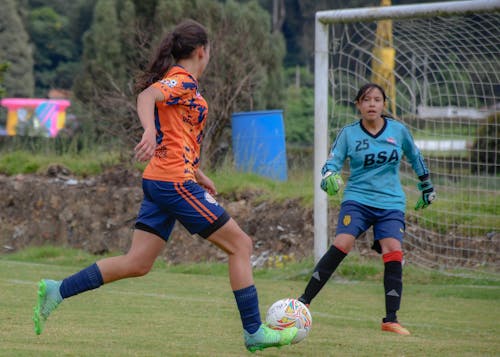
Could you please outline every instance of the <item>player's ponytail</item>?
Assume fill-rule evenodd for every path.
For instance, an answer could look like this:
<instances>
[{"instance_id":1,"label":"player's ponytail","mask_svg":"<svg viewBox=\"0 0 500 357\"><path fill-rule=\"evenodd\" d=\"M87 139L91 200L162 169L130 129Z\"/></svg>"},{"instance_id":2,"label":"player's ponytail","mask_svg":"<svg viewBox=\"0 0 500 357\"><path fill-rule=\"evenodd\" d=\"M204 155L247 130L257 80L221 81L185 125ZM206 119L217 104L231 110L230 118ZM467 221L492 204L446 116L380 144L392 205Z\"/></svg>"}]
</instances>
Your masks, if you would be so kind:
<instances>
[{"instance_id":1,"label":"player's ponytail","mask_svg":"<svg viewBox=\"0 0 500 357\"><path fill-rule=\"evenodd\" d=\"M144 71L138 76L135 87L138 92L142 91L157 81L161 79L176 62L181 59L189 58L195 49L200 45L204 46L208 44L208 35L206 29L200 24L193 20L185 20L177 26L163 38L152 59Z\"/></svg>"}]
</instances>

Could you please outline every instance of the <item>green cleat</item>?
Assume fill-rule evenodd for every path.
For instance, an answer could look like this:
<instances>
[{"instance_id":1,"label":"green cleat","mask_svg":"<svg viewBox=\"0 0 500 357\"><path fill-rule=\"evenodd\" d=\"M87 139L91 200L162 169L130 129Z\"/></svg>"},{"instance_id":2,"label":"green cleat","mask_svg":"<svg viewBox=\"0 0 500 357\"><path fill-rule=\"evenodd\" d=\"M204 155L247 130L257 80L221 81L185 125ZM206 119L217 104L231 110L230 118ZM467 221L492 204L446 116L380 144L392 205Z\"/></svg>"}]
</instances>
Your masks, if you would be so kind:
<instances>
[{"instance_id":1,"label":"green cleat","mask_svg":"<svg viewBox=\"0 0 500 357\"><path fill-rule=\"evenodd\" d=\"M262 350L269 347L280 347L286 345L290 345L292 341L295 337L297 333L298 329L296 327L292 327L281 330L274 330L263 324L262 324L256 332L250 335L245 329L244 332L245 346L252 353L258 350Z\"/></svg>"},{"instance_id":2,"label":"green cleat","mask_svg":"<svg viewBox=\"0 0 500 357\"><path fill-rule=\"evenodd\" d=\"M61 302L63 300L60 294L59 289L62 281L58 281L43 279L38 283L37 303L34 309L34 313L33 317L35 332L38 336L43 332L44 324L50 314Z\"/></svg>"}]
</instances>

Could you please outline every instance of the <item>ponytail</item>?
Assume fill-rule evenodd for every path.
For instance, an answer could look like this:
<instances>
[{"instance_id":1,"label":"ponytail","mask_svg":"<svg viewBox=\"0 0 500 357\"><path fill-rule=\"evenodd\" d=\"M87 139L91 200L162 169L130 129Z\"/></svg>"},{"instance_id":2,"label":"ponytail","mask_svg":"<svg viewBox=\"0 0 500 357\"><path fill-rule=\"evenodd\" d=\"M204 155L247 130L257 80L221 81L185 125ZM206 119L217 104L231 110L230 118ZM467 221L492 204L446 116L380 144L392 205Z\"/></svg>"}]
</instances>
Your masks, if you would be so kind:
<instances>
[{"instance_id":1,"label":"ponytail","mask_svg":"<svg viewBox=\"0 0 500 357\"><path fill-rule=\"evenodd\" d=\"M189 58L196 47L202 45L208 45L208 37L206 29L200 24L193 20L185 20L174 28L174 30L168 33L161 42L154 56L143 73L138 76L135 86L136 91L140 92L147 88L152 84L161 79L176 62L181 59Z\"/></svg>"},{"instance_id":2,"label":"ponytail","mask_svg":"<svg viewBox=\"0 0 500 357\"><path fill-rule=\"evenodd\" d=\"M174 59L172 55L173 39L173 33L169 33L161 42L154 56L144 71L137 77L135 88L137 92L141 92L152 84L161 79L174 63Z\"/></svg>"}]
</instances>

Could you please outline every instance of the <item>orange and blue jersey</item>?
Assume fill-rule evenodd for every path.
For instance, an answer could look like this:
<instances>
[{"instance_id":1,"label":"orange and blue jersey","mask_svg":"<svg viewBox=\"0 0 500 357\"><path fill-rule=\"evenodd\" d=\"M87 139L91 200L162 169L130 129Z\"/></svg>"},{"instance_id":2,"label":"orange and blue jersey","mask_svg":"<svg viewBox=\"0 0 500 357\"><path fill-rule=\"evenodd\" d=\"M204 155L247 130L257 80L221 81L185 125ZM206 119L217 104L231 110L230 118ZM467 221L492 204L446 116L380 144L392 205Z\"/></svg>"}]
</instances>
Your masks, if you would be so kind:
<instances>
[{"instance_id":1,"label":"orange and blue jersey","mask_svg":"<svg viewBox=\"0 0 500 357\"><path fill-rule=\"evenodd\" d=\"M195 182L195 173L199 166L200 150L204 127L208 112L207 102L199 93L197 80L182 67L175 64L162 79L152 85L162 91L165 100L155 103L155 121L157 137L157 147L153 156L143 174L143 186L144 198L135 224L136 228L156 235L167 241L177 220L190 232L207 238L230 219L229 215L208 192Z\"/></svg>"},{"instance_id":2,"label":"orange and blue jersey","mask_svg":"<svg viewBox=\"0 0 500 357\"><path fill-rule=\"evenodd\" d=\"M162 91L165 99L155 104L155 121L157 136L157 147L154 155L143 173L143 177L147 179L171 182L184 182L190 180L195 180L195 171L199 168L200 150L203 134L203 130L208 113L208 104L198 91L198 81L180 65L174 65L160 81L156 82L152 86Z\"/></svg>"}]
</instances>

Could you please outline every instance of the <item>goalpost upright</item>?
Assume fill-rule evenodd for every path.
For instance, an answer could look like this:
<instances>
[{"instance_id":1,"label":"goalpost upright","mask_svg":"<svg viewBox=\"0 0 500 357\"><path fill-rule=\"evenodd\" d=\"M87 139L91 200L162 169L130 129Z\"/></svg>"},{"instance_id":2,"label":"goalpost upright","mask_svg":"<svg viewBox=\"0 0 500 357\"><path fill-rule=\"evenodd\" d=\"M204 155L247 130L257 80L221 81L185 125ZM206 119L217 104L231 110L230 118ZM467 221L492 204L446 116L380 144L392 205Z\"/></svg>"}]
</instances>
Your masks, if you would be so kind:
<instances>
[{"instance_id":1,"label":"goalpost upright","mask_svg":"<svg viewBox=\"0 0 500 357\"><path fill-rule=\"evenodd\" d=\"M321 178L321 169L326 159L330 143L328 136L329 98L329 85L330 81L329 62L330 26L334 24L383 20L388 19L398 20L410 18L415 18L472 14L500 11L500 0L474 0L472 1L459 1L378 7L321 11L316 13L315 22L315 40L314 97L315 114L314 123L314 257L316 263L326 251L328 246L328 203L327 196L321 189L319 185Z\"/></svg>"}]
</instances>

